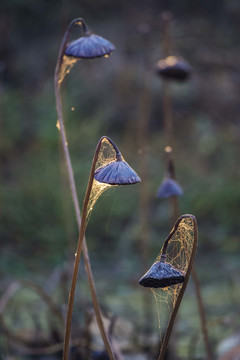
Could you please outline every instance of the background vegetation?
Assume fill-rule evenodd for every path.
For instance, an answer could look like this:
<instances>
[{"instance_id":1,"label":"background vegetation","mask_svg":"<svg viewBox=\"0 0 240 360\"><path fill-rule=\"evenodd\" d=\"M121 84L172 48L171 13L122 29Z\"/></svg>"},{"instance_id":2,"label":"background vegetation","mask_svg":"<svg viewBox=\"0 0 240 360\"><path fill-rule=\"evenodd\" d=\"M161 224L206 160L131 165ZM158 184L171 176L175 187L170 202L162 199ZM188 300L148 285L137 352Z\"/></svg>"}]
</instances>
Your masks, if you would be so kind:
<instances>
[{"instance_id":1,"label":"background vegetation","mask_svg":"<svg viewBox=\"0 0 240 360\"><path fill-rule=\"evenodd\" d=\"M78 16L83 17L94 31L116 44L116 51L110 58L85 61L79 61L63 84L62 91L66 124L78 191L81 204L85 190L92 157L98 139L103 135L111 136L119 146L126 159L147 184L150 200L150 243L149 266L157 255L164 239L172 225L169 221L168 203L156 199L156 191L165 173L162 92L162 81L153 73L153 65L163 56L161 12L169 9L174 17L171 27L173 53L187 59L194 69L191 79L185 84L170 84L173 107L175 144L174 150L177 178L185 191L179 202L181 213L192 213L197 217L199 228L199 246L196 261L208 318L210 336L214 350L220 352L218 345L226 337L237 333L239 329L239 255L240 251L239 222L240 189L239 182L239 135L240 46L239 42L240 6L237 1L141 1L52 1L2 0L0 15L1 44L0 49L0 176L1 183L0 234L0 291L3 295L7 285L16 279L28 279L43 286L60 304L65 302L55 290L56 274L67 268L73 259L78 232L56 126L57 119L53 85L53 74L61 38L70 20ZM141 186L113 189L100 198L86 233L100 300L108 311L138 327L143 324L142 307L142 291L137 282L142 273L140 244L141 226L138 209ZM178 354L184 360L192 350L191 358L204 359L204 350L201 340L193 286L190 282L182 304L178 330L179 339ZM15 300L14 314L10 306L8 323L18 330L30 326L27 317L29 306L34 303L33 295L25 293ZM86 307L90 302L87 286L83 280L79 285L79 303ZM141 115L146 113L148 125L144 147L139 137ZM149 112L142 106L144 90L150 100ZM141 168L141 158L147 156L147 174ZM12 349L3 345L5 360ZM14 358L24 359L24 355L13 353ZM157 336L157 322L153 320L152 325ZM152 301L154 314L158 311ZM78 308L77 316L81 319L82 315Z\"/></svg>"}]
</instances>

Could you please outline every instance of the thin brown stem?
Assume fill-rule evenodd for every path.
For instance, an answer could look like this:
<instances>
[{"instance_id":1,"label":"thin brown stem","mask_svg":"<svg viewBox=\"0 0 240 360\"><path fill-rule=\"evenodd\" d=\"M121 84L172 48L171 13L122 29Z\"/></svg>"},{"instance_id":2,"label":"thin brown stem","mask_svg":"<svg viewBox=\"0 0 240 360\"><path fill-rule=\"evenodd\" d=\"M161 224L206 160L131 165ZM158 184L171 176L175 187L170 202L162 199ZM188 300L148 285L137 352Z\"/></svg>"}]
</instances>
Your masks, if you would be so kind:
<instances>
[{"instance_id":1,"label":"thin brown stem","mask_svg":"<svg viewBox=\"0 0 240 360\"><path fill-rule=\"evenodd\" d=\"M79 266L81 251L83 247L83 254L85 266L90 287L93 304L96 315L97 321L100 331L102 337L109 356L111 360L115 359L113 351L104 326L98 301L92 272L90 262L85 236L86 218L85 221L85 225L81 226L82 221L74 177L68 145L66 133L64 124L60 90L59 77L65 49L68 39L71 27L76 23L81 23L85 31L87 31L87 27L85 23L82 19L75 19L69 25L61 43L54 75L54 83L56 102L56 107L58 116L59 128L61 136L63 152L66 163L70 186L77 222L80 229L79 238L77 249L77 255L75 259L73 274L72 284L69 296L70 308L68 311L68 320L66 325L63 358L63 360L68 360L68 353L70 337L71 325L73 309L73 305L76 285L78 268Z\"/></svg>"},{"instance_id":2,"label":"thin brown stem","mask_svg":"<svg viewBox=\"0 0 240 360\"><path fill-rule=\"evenodd\" d=\"M169 85L167 82L167 80L163 80L162 97L163 114L164 114L163 118L164 126L164 131L166 139L166 145L172 145L173 141L173 135L172 137L173 127L173 122L172 109L170 96L170 92Z\"/></svg>"},{"instance_id":3,"label":"thin brown stem","mask_svg":"<svg viewBox=\"0 0 240 360\"><path fill-rule=\"evenodd\" d=\"M166 11L167 12L163 12L161 18L162 16L163 26L163 53L165 57L169 56L171 49L171 44L170 23L172 19L172 15L170 12Z\"/></svg>"},{"instance_id":4,"label":"thin brown stem","mask_svg":"<svg viewBox=\"0 0 240 360\"><path fill-rule=\"evenodd\" d=\"M94 177L94 173L97 160L101 144L103 138L101 138L97 146L93 160L92 164L87 188L83 204L82 215L78 241L77 248L75 256L75 260L71 287L69 295L68 307L65 336L63 355L63 360L68 360L68 353L70 338L73 309L76 286L78 274L78 270L79 266L82 249L83 249L84 253L85 266L86 268L91 291L93 303L96 314L97 321L100 329L103 340L111 360L114 360L114 355L107 335L105 331L100 309L96 295L95 287L93 279L92 272L89 272L90 262L89 260L86 242L84 240L85 233L87 222L87 212L88 204L92 188Z\"/></svg>"}]
</instances>

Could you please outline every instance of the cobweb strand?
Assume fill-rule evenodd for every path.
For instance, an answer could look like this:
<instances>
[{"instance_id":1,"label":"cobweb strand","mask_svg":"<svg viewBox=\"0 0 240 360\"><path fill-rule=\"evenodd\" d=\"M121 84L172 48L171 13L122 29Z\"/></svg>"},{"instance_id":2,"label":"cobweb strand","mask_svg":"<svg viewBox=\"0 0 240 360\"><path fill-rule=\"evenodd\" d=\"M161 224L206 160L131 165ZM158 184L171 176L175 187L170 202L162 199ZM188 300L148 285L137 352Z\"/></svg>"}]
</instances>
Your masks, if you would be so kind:
<instances>
[{"instance_id":1,"label":"cobweb strand","mask_svg":"<svg viewBox=\"0 0 240 360\"><path fill-rule=\"evenodd\" d=\"M110 142L105 138L101 141L101 145L95 169L100 168L98 167L104 166L116 160L116 154L115 150ZM89 220L92 211L95 204L98 199L103 193L106 190L114 186L109 184L97 182L94 178L90 197L87 209L87 220Z\"/></svg>"},{"instance_id":2,"label":"cobweb strand","mask_svg":"<svg viewBox=\"0 0 240 360\"><path fill-rule=\"evenodd\" d=\"M177 228L174 234L170 240L168 244L166 261L179 270L183 271L185 273L187 272L193 249L194 241L194 225L193 220L190 216L182 219ZM184 284L178 284L165 288L151 289L155 299L157 309L158 317L158 321L160 336L161 343L163 343L165 330L166 330L177 300L183 285ZM161 256L163 247L156 259L156 261L160 261Z\"/></svg>"},{"instance_id":3,"label":"cobweb strand","mask_svg":"<svg viewBox=\"0 0 240 360\"><path fill-rule=\"evenodd\" d=\"M79 59L78 59L64 55L63 58L62 63L60 69L58 83L59 87L61 85L67 74L69 74L72 68Z\"/></svg>"}]
</instances>

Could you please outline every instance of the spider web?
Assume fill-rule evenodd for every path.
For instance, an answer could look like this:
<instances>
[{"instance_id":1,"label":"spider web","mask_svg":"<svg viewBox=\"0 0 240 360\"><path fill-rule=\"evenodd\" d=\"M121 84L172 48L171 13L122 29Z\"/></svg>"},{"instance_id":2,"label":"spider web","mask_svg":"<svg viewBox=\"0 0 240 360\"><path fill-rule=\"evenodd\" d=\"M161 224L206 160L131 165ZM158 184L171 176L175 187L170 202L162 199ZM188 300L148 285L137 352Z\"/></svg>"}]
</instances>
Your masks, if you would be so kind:
<instances>
[{"instance_id":1,"label":"spider web","mask_svg":"<svg viewBox=\"0 0 240 360\"><path fill-rule=\"evenodd\" d=\"M62 83L67 74L69 74L72 68L79 59L71 57L64 55L63 58L62 63L60 67L58 82L59 87Z\"/></svg>"},{"instance_id":2,"label":"spider web","mask_svg":"<svg viewBox=\"0 0 240 360\"><path fill-rule=\"evenodd\" d=\"M160 334L161 347L164 341L165 332L168 327L172 315L178 298L182 289L184 292L183 286L186 286L188 279L189 273L191 270L192 262L196 249L197 240L196 238L194 217L185 215L179 223L168 244L166 261L179 270L183 271L187 276L182 284L173 285L165 288L151 289L155 299L158 313L158 322ZM160 261L163 248L163 246L160 252L155 261Z\"/></svg>"},{"instance_id":3,"label":"spider web","mask_svg":"<svg viewBox=\"0 0 240 360\"><path fill-rule=\"evenodd\" d=\"M102 140L100 149L97 161L95 168L95 170L114 161L116 161L116 152L114 148L107 138L103 138ZM104 183L99 182L94 179L89 201L88 203L87 212L87 219L89 220L91 213L96 202L103 192L109 188L115 187L117 185L112 185Z\"/></svg>"}]
</instances>

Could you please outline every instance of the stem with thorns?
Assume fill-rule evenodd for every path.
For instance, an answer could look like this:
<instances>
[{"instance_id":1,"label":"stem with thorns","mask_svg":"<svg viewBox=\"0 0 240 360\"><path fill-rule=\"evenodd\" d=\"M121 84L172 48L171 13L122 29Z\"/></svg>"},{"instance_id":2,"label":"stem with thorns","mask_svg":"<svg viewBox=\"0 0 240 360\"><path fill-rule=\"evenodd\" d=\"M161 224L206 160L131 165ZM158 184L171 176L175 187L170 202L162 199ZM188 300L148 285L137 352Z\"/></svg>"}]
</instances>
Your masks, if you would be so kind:
<instances>
[{"instance_id":1,"label":"stem with thorns","mask_svg":"<svg viewBox=\"0 0 240 360\"><path fill-rule=\"evenodd\" d=\"M74 19L68 27L61 44L56 65L54 77L54 82L56 102L60 134L61 134L62 145L64 153L72 196L77 221L79 229L82 229L86 226L81 226L81 215L80 210L72 166L69 152L68 145L64 123L60 91L59 77L65 49L71 27L77 23L81 23L85 31L87 29L86 25L82 19ZM87 245L85 239L85 230L83 233L82 243L78 248L77 254L80 250L80 254L76 256L75 260L73 280L72 288L69 297L69 302L72 303L74 299L75 287L76 287L77 273L80 259L81 249L83 249L83 253L84 261L91 292L92 299L97 321L101 334L103 340L109 356L111 360L115 359L111 344L106 332L104 326L98 301L92 272L90 262ZM65 340L63 356L63 360L67 360L70 337L71 321L72 320L73 304L72 307L68 312L69 312L65 335Z\"/></svg>"}]
</instances>

